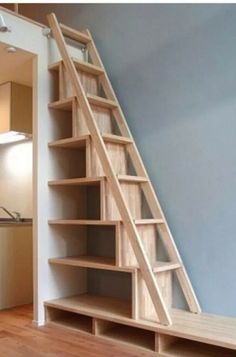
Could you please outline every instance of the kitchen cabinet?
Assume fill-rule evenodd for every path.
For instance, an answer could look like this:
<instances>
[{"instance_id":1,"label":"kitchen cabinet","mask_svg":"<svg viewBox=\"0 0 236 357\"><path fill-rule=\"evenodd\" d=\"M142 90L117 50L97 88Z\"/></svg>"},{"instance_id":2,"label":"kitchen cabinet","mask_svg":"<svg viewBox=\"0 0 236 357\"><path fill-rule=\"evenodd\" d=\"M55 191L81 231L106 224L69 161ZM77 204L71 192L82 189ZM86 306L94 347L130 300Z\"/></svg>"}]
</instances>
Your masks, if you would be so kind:
<instances>
[{"instance_id":1,"label":"kitchen cabinet","mask_svg":"<svg viewBox=\"0 0 236 357\"><path fill-rule=\"evenodd\" d=\"M10 226L0 226L0 310L22 305L32 303L33 299L33 270L32 247L32 226L21 225L15 226L8 225Z\"/></svg>"},{"instance_id":2,"label":"kitchen cabinet","mask_svg":"<svg viewBox=\"0 0 236 357\"><path fill-rule=\"evenodd\" d=\"M0 133L5 133L11 131L27 134L32 134L32 88L30 87L11 82L8 82L0 85Z\"/></svg>"}]
</instances>

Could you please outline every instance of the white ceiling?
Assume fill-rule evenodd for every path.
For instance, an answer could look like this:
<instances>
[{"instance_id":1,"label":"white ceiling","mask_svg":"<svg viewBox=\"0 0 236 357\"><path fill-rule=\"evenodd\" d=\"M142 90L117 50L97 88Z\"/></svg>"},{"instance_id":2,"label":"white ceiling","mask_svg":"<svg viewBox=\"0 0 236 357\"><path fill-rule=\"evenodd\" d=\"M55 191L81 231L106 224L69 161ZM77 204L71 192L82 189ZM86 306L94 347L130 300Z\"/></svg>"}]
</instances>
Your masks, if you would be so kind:
<instances>
[{"instance_id":1,"label":"white ceiling","mask_svg":"<svg viewBox=\"0 0 236 357\"><path fill-rule=\"evenodd\" d=\"M0 84L9 81L13 81L22 84L32 86L32 61L33 55L29 53L19 49L14 53L8 53L6 49L10 46L0 42Z\"/></svg>"}]
</instances>

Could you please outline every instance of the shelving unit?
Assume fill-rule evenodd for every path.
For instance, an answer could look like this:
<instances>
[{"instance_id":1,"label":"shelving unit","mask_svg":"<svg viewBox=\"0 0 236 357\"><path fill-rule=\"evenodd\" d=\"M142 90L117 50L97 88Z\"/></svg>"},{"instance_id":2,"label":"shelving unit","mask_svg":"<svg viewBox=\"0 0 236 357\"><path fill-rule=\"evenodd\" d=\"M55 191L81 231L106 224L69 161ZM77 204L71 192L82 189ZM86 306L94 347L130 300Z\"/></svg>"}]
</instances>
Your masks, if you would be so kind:
<instances>
[{"instance_id":1,"label":"shelving unit","mask_svg":"<svg viewBox=\"0 0 236 357\"><path fill-rule=\"evenodd\" d=\"M49 66L55 82L51 85L59 87L54 90L55 96L49 106L55 131L49 146L49 150L52 160L54 177L50 177L49 183L50 201L53 206L53 217L49 217L50 234L57 254L48 260L55 278L55 299L45 302L46 317L48 322L78 331L93 334L98 337L142 349L161 357L215 357L219 356L230 357L236 356L236 321L231 319L221 319L201 314L201 310L162 211L140 157L91 36L88 31L80 32L58 24L54 15L50 15L49 21L62 56L63 60ZM71 38L82 41L86 46L91 63L69 57L65 45L62 32ZM190 312L174 310L172 287L175 274L186 299ZM161 257L159 246L160 240L165 251ZM70 273L73 283L69 285Z\"/></svg>"}]
</instances>

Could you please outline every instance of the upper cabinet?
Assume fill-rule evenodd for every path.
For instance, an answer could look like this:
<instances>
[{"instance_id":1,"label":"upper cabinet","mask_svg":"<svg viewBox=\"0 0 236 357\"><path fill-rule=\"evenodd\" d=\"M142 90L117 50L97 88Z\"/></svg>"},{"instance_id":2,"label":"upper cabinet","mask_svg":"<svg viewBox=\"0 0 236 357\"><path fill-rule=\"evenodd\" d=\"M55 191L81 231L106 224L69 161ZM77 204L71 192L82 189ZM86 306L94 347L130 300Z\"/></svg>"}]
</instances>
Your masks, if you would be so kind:
<instances>
[{"instance_id":1,"label":"upper cabinet","mask_svg":"<svg viewBox=\"0 0 236 357\"><path fill-rule=\"evenodd\" d=\"M15 132L27 134L32 134L32 88L30 87L11 82L8 82L0 85L0 134L14 131Z\"/></svg>"}]
</instances>

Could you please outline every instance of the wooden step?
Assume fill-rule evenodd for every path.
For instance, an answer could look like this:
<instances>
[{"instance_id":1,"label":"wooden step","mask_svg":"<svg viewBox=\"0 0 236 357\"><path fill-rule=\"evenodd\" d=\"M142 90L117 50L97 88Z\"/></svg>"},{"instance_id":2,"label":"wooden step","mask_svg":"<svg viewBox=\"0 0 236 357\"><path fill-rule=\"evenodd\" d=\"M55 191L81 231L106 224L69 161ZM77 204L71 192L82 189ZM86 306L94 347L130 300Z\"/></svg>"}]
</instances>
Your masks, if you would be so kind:
<instances>
[{"instance_id":1,"label":"wooden step","mask_svg":"<svg viewBox=\"0 0 236 357\"><path fill-rule=\"evenodd\" d=\"M95 106L99 106L104 108L113 109L118 107L116 106L118 106L116 102L105 98L90 94L87 94L87 98L90 104Z\"/></svg>"},{"instance_id":2,"label":"wooden step","mask_svg":"<svg viewBox=\"0 0 236 357\"><path fill-rule=\"evenodd\" d=\"M62 32L64 36L72 40L77 41L86 45L87 44L92 41L91 40L90 37L83 33L79 31L73 29L63 24L60 24L60 27Z\"/></svg>"},{"instance_id":3,"label":"wooden step","mask_svg":"<svg viewBox=\"0 0 236 357\"><path fill-rule=\"evenodd\" d=\"M84 136L70 138L62 139L54 141L49 143L48 146L52 148L56 148L75 149L85 149L87 139L90 138L90 135L82 135Z\"/></svg>"},{"instance_id":4,"label":"wooden step","mask_svg":"<svg viewBox=\"0 0 236 357\"><path fill-rule=\"evenodd\" d=\"M57 140L49 143L48 145L49 147L62 148L74 149L77 148L85 148L87 139L90 138L90 135L84 135L82 136L69 138ZM124 145L133 143L132 142L132 140L128 138L111 134L102 134L103 138L105 142L108 142L120 144L124 144Z\"/></svg>"},{"instance_id":5,"label":"wooden step","mask_svg":"<svg viewBox=\"0 0 236 357\"><path fill-rule=\"evenodd\" d=\"M122 136L120 136L112 134L103 134L102 137L103 135L103 140L106 142L114 143L119 144L123 144L125 145L134 143L132 142L134 141L130 138Z\"/></svg>"},{"instance_id":6,"label":"wooden step","mask_svg":"<svg viewBox=\"0 0 236 357\"><path fill-rule=\"evenodd\" d=\"M72 59L76 68L84 72L86 72L95 75L100 75L104 74L104 70L100 67L94 65L88 62L83 61L72 57ZM59 71L59 68L60 64L64 61L59 61L54 63L53 63L48 66L48 69L52 71Z\"/></svg>"},{"instance_id":7,"label":"wooden step","mask_svg":"<svg viewBox=\"0 0 236 357\"><path fill-rule=\"evenodd\" d=\"M68 111L72 111L72 106L73 102L75 99L75 97L70 97L65 99L64 99L53 102L48 104L48 108L51 109L61 110Z\"/></svg>"},{"instance_id":8,"label":"wooden step","mask_svg":"<svg viewBox=\"0 0 236 357\"><path fill-rule=\"evenodd\" d=\"M120 267L116 266L115 258L102 257L94 256L79 256L75 257L67 257L53 258L49 259L49 263L52 264L64 265L69 266L81 267L98 269L115 271L126 272L133 272L135 268L131 267Z\"/></svg>"},{"instance_id":9,"label":"wooden step","mask_svg":"<svg viewBox=\"0 0 236 357\"><path fill-rule=\"evenodd\" d=\"M95 106L99 106L105 108L113 109L117 107L117 103L111 100L105 98L90 94L87 94L87 98L90 104ZM51 109L63 110L67 111L71 111L72 109L72 104L75 99L75 97L74 96L64 99L60 100L50 103L49 103L48 107Z\"/></svg>"},{"instance_id":10,"label":"wooden step","mask_svg":"<svg viewBox=\"0 0 236 357\"><path fill-rule=\"evenodd\" d=\"M116 225L120 223L120 221L114 220L85 220L87 219L81 220L60 219L56 220L50 220L47 222L51 225L90 225Z\"/></svg>"},{"instance_id":11,"label":"wooden step","mask_svg":"<svg viewBox=\"0 0 236 357\"><path fill-rule=\"evenodd\" d=\"M65 179L53 180L48 182L49 187L50 186L91 186L98 185L101 181L106 179L104 175L99 177L85 177L79 178ZM118 175L118 179L119 181L139 183L147 182L147 179L142 177L134 176Z\"/></svg>"},{"instance_id":12,"label":"wooden step","mask_svg":"<svg viewBox=\"0 0 236 357\"><path fill-rule=\"evenodd\" d=\"M57 308L65 311L69 311L77 313L87 314L87 315L99 318L124 318L131 319L132 311L131 302L121 299L115 298L105 297L94 295L86 294L82 294L82 295L70 297L62 298L46 302L44 306L49 306Z\"/></svg>"},{"instance_id":13,"label":"wooden step","mask_svg":"<svg viewBox=\"0 0 236 357\"><path fill-rule=\"evenodd\" d=\"M148 182L148 179L145 177L136 176L126 175L118 175L118 177L119 181L135 183L135 182L139 183L143 183Z\"/></svg>"},{"instance_id":14,"label":"wooden step","mask_svg":"<svg viewBox=\"0 0 236 357\"><path fill-rule=\"evenodd\" d=\"M102 180L104 180L104 177L84 177L82 178L63 179L50 181L48 183L49 186L90 186L99 185Z\"/></svg>"},{"instance_id":15,"label":"wooden step","mask_svg":"<svg viewBox=\"0 0 236 357\"><path fill-rule=\"evenodd\" d=\"M152 219L142 219L134 220L134 223L137 225L141 225L156 224L163 224L164 222L164 220L162 219L154 219L150 218Z\"/></svg>"},{"instance_id":16,"label":"wooden step","mask_svg":"<svg viewBox=\"0 0 236 357\"><path fill-rule=\"evenodd\" d=\"M182 267L181 263L167 262L156 262L154 266L152 268L154 273L158 273L166 271L174 270L178 269Z\"/></svg>"}]
</instances>

